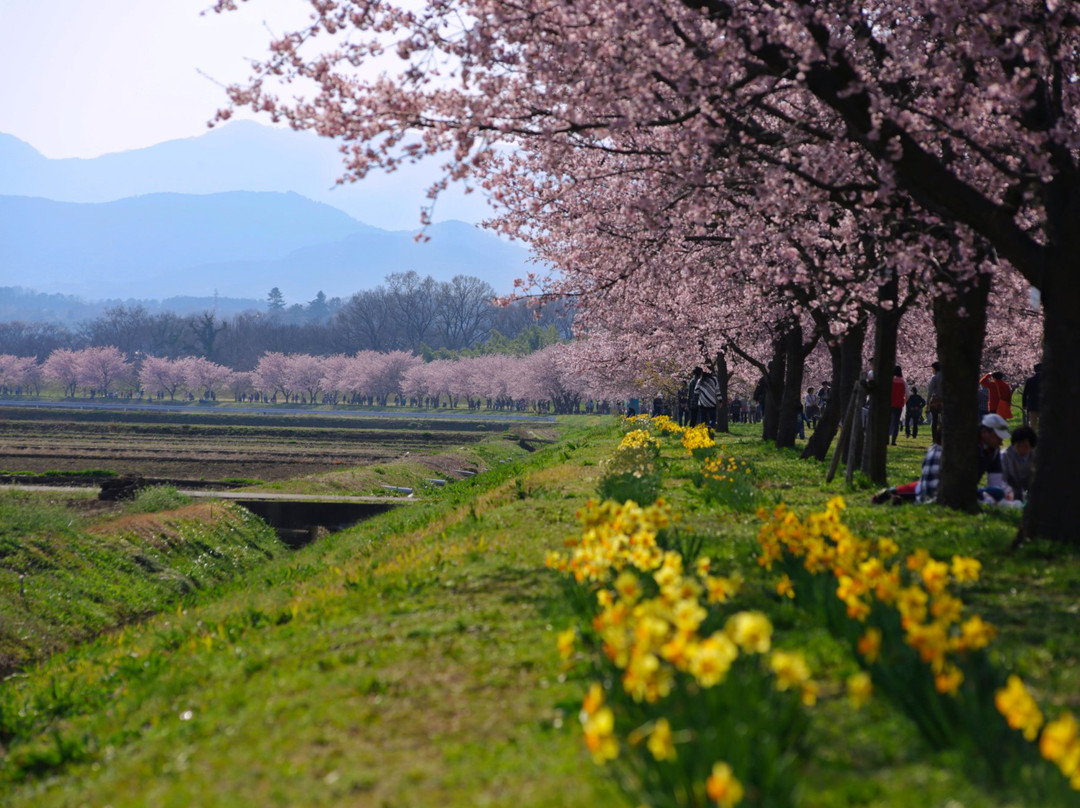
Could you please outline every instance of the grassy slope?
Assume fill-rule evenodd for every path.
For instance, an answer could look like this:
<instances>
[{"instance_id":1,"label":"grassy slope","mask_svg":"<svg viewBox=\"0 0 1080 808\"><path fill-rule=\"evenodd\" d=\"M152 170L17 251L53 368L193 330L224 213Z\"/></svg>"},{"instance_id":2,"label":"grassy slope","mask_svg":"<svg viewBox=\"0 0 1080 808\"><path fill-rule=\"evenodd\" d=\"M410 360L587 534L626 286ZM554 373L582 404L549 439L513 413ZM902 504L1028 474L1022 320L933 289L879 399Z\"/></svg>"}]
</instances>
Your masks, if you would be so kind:
<instances>
[{"instance_id":1,"label":"grassy slope","mask_svg":"<svg viewBox=\"0 0 1080 808\"><path fill-rule=\"evenodd\" d=\"M574 425L564 443L444 490L435 502L388 514L261 568L211 602L194 603L59 657L0 689L0 793L10 805L159 805L584 806L620 804L609 784L583 752L575 715L585 682L561 675L553 635L572 620L553 575L543 569L543 554L576 530L575 512L595 488L598 461L609 455L617 439L610 427L585 435ZM805 775L806 805L831 806L1006 805L955 773L948 757L929 753L905 720L883 703L855 715L840 696L840 678L854 668L845 651L772 596L753 559L757 519L704 508L683 479L686 463L671 461L666 488L690 528L708 535L706 553L747 576L751 604L769 611L787 639L805 647L826 681L814 724L815 762ZM1080 642L1072 628L1080 571L1075 555L1050 561L1043 546L1008 552L1017 514L955 515L933 508L870 508L866 491L853 493L847 521L862 535L892 534L904 549L927 545L939 556L964 551L982 559L987 577L966 600L1001 627L1000 654L1029 678L1044 699L1074 704ZM727 447L754 462L774 494L801 510L819 506L841 486L822 486L823 470L761 445L747 426ZM915 475L922 446L903 440L891 458L899 481Z\"/></svg>"},{"instance_id":2,"label":"grassy slope","mask_svg":"<svg viewBox=\"0 0 1080 808\"><path fill-rule=\"evenodd\" d=\"M0 675L101 633L146 617L186 594L214 587L285 552L271 529L239 507L206 504L181 507L183 498L163 493L167 489L149 489L134 502L117 508L104 522L63 501L64 494L33 494L15 491L0 492ZM96 501L85 499L84 505L97 505Z\"/></svg>"}]
</instances>

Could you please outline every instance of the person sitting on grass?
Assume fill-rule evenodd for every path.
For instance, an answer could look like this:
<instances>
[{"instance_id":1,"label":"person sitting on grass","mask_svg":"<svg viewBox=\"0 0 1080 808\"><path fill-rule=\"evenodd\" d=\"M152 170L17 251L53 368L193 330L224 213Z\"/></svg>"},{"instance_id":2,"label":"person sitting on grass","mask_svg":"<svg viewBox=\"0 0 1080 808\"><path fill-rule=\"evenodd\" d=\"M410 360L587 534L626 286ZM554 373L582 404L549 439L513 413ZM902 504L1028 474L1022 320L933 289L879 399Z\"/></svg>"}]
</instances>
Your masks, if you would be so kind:
<instances>
[{"instance_id":1,"label":"person sitting on grass","mask_svg":"<svg viewBox=\"0 0 1080 808\"><path fill-rule=\"evenodd\" d=\"M1035 451L1038 441L1037 433L1029 426L1021 426L1012 431L1010 447L1001 456L1004 480L1017 500L1025 501L1031 485Z\"/></svg>"},{"instance_id":2,"label":"person sitting on grass","mask_svg":"<svg viewBox=\"0 0 1080 808\"><path fill-rule=\"evenodd\" d=\"M1004 440L1010 437L1007 423L1000 415L989 413L981 418L978 436L979 479L985 474L987 478L987 485L978 489L979 500L987 504L999 503L1011 498L1003 475L1000 448ZM940 475L942 448L938 435L934 434L934 441L925 455L919 481L884 489L872 497L872 504L879 504L890 501L894 504L909 502L930 503L936 500Z\"/></svg>"}]
</instances>

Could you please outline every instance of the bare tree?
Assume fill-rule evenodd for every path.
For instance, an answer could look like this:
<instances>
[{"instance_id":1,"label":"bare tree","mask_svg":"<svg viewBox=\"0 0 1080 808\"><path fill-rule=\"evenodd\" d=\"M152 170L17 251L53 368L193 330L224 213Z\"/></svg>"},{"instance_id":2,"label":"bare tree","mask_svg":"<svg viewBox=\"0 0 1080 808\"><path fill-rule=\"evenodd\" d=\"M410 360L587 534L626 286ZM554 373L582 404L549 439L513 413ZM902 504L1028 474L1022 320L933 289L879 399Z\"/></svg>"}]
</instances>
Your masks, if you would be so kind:
<instances>
[{"instance_id":1,"label":"bare tree","mask_svg":"<svg viewBox=\"0 0 1080 808\"><path fill-rule=\"evenodd\" d=\"M439 285L430 275L422 278L414 271L395 273L387 276L387 299L403 328L401 335L402 341L399 347L410 350L417 351L420 345L428 342L435 328L438 315Z\"/></svg>"},{"instance_id":2,"label":"bare tree","mask_svg":"<svg viewBox=\"0 0 1080 808\"><path fill-rule=\"evenodd\" d=\"M332 324L334 345L337 349L349 352L367 349L379 351L386 350L393 346L396 327L386 288L380 286L373 290L366 290L358 293L349 300L333 319Z\"/></svg>"},{"instance_id":3,"label":"bare tree","mask_svg":"<svg viewBox=\"0 0 1080 808\"><path fill-rule=\"evenodd\" d=\"M450 282L440 284L438 300L438 326L444 347L455 350L473 346L490 333L493 303L495 296L493 288L486 282L473 276L457 275Z\"/></svg>"}]
</instances>

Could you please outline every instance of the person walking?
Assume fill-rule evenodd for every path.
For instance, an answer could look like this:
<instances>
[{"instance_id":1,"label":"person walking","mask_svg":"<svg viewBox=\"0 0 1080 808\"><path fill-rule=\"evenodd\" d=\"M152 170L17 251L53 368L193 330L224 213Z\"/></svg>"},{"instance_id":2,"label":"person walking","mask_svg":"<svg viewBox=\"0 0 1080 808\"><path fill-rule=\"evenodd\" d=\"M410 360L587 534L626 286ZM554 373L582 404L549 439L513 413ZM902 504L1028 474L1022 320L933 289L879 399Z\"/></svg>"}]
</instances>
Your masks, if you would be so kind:
<instances>
[{"instance_id":1,"label":"person walking","mask_svg":"<svg viewBox=\"0 0 1080 808\"><path fill-rule=\"evenodd\" d=\"M698 379L696 388L697 396L698 415L697 423L705 423L710 429L715 429L716 423L716 408L719 391L719 385L715 376L707 370L695 367L695 374Z\"/></svg>"},{"instance_id":2,"label":"person walking","mask_svg":"<svg viewBox=\"0 0 1080 808\"><path fill-rule=\"evenodd\" d=\"M809 387L803 400L803 409L806 421L812 429L816 429L818 420L820 415L820 403L818 395L815 392L813 387Z\"/></svg>"},{"instance_id":3,"label":"person walking","mask_svg":"<svg viewBox=\"0 0 1080 808\"><path fill-rule=\"evenodd\" d=\"M890 434L891 443L894 447L897 443L903 410L908 397L907 384L903 378L901 366L897 365L894 369L891 391L891 411Z\"/></svg>"},{"instance_id":4,"label":"person walking","mask_svg":"<svg viewBox=\"0 0 1080 808\"><path fill-rule=\"evenodd\" d=\"M941 420L943 408L943 385L940 361L934 361L930 367L934 372L927 387L927 408L930 416L931 438L933 442L941 442Z\"/></svg>"}]
</instances>

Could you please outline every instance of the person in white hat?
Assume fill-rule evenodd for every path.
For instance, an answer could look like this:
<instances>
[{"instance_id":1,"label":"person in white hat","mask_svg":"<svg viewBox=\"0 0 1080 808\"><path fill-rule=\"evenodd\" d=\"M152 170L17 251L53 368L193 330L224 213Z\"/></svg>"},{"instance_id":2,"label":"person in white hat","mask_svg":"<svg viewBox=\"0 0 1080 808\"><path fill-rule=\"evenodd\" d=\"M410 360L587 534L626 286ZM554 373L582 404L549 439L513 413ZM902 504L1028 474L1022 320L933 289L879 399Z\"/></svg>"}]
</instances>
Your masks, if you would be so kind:
<instances>
[{"instance_id":1,"label":"person in white hat","mask_svg":"<svg viewBox=\"0 0 1080 808\"><path fill-rule=\"evenodd\" d=\"M1000 450L1001 445L1010 435L1007 422L999 415L992 413L982 416L978 434L978 448L979 480L985 474L987 479L986 486L979 488L979 497L982 502L989 504L1000 502L1006 498L1007 487L1004 478ZM914 500L921 503L933 502L936 498L940 475L942 445L934 441L923 460L921 477L918 482L881 490L871 498L874 505L890 501L897 503Z\"/></svg>"}]
</instances>

